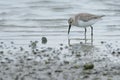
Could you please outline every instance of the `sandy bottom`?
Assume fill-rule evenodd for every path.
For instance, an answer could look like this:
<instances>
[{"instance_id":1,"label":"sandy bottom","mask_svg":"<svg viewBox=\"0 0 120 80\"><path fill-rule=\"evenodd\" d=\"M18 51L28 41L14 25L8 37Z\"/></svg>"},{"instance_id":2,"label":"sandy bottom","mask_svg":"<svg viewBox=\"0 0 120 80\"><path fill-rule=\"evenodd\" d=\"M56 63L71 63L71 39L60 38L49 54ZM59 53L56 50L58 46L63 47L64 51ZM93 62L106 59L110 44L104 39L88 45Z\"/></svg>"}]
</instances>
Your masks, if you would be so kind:
<instances>
[{"instance_id":1,"label":"sandy bottom","mask_svg":"<svg viewBox=\"0 0 120 80\"><path fill-rule=\"evenodd\" d=\"M2 42L0 44L0 80L116 80L120 79L120 49L118 46L119 43L117 41L113 46L112 43L102 42L101 41L101 46L97 46L97 47L89 45L81 44L73 44L72 46L68 46L63 44L60 44L57 48L49 47L37 47L37 42L31 42L30 45L24 46L15 46L14 42L10 42L9 47L6 43ZM86 69L85 70L84 65L89 64L89 63L94 65L95 66L91 69Z\"/></svg>"}]
</instances>

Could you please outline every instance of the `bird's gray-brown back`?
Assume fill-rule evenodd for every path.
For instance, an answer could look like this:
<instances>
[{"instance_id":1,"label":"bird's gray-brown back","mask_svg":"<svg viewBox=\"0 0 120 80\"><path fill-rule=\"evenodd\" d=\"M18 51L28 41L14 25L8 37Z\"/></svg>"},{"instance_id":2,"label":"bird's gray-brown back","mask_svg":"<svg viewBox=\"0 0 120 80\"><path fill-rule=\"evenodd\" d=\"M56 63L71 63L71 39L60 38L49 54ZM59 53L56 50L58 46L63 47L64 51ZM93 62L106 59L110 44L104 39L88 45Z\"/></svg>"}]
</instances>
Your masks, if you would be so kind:
<instances>
[{"instance_id":1,"label":"bird's gray-brown back","mask_svg":"<svg viewBox=\"0 0 120 80\"><path fill-rule=\"evenodd\" d=\"M86 22L93 19L99 19L105 15L100 15L102 16L92 14L86 13L80 13L75 16L75 20L81 20L85 22Z\"/></svg>"}]
</instances>

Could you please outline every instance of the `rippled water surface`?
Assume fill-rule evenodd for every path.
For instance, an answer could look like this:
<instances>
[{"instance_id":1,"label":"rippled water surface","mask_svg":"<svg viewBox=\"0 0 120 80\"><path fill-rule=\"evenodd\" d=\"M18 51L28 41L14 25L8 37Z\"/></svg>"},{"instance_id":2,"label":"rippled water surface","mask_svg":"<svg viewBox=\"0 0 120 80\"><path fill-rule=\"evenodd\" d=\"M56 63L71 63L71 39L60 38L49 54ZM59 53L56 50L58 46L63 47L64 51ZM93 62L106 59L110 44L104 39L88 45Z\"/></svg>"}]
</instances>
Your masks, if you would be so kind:
<instances>
[{"instance_id":1,"label":"rippled water surface","mask_svg":"<svg viewBox=\"0 0 120 80\"><path fill-rule=\"evenodd\" d=\"M18 44L27 44L30 42L28 41L34 40L41 41L41 39L44 35L46 37L48 41L47 44L54 46L61 43L66 44L67 44L68 38L67 32L68 26L67 19L72 15L81 12L86 12L101 15L106 15L102 20L93 25L94 27L94 44L96 45L101 41L108 41L110 40L115 41L119 41L120 37L120 7L120 1L118 0L73 0L75 1L67 0L10 0L0 0L0 40L3 41L14 41ZM79 38L83 38L84 33L84 29L79 28L75 27L72 27L70 35L70 37ZM89 38L90 34L90 29L88 28L87 38Z\"/></svg>"},{"instance_id":2,"label":"rippled water surface","mask_svg":"<svg viewBox=\"0 0 120 80\"><path fill-rule=\"evenodd\" d=\"M116 80L120 79L120 44L120 0L0 0L0 80ZM73 15L80 12L85 14L85 12L94 14L99 15L106 15L102 20L93 25L94 27L94 40L93 45L86 44L82 44L84 41L84 29L76 27L72 27L69 37L67 33L68 27L68 18ZM90 43L90 28L87 28L87 43ZM91 70L85 70L85 66L92 66ZM70 40L72 46L68 46L68 41Z\"/></svg>"}]
</instances>

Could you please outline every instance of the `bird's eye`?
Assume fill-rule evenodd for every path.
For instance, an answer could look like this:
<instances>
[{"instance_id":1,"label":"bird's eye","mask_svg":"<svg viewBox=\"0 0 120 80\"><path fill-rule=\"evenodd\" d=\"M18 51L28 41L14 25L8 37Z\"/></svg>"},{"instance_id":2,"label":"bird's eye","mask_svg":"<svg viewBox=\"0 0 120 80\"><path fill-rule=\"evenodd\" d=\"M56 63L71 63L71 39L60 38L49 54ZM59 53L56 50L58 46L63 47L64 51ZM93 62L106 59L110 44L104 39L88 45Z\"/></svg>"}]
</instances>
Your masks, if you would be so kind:
<instances>
[{"instance_id":1,"label":"bird's eye","mask_svg":"<svg viewBox=\"0 0 120 80\"><path fill-rule=\"evenodd\" d=\"M74 21L73 20L71 17L68 21L69 25L70 24Z\"/></svg>"},{"instance_id":2,"label":"bird's eye","mask_svg":"<svg viewBox=\"0 0 120 80\"><path fill-rule=\"evenodd\" d=\"M71 19L70 22L71 24L73 21L73 19Z\"/></svg>"}]
</instances>

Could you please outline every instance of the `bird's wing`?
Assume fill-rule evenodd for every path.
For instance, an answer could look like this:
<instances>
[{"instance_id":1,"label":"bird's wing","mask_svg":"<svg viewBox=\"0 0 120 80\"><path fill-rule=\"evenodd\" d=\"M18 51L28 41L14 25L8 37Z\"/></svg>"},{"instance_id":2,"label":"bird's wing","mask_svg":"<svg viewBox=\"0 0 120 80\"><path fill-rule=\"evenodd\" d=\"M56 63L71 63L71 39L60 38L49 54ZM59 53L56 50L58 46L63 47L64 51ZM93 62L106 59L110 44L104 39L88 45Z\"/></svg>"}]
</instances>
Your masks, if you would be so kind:
<instances>
[{"instance_id":1,"label":"bird's wing","mask_svg":"<svg viewBox=\"0 0 120 80\"><path fill-rule=\"evenodd\" d=\"M86 22L93 19L97 19L103 17L101 16L94 15L92 14L85 13L81 13L76 16L78 19L83 21Z\"/></svg>"}]
</instances>

